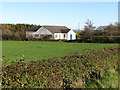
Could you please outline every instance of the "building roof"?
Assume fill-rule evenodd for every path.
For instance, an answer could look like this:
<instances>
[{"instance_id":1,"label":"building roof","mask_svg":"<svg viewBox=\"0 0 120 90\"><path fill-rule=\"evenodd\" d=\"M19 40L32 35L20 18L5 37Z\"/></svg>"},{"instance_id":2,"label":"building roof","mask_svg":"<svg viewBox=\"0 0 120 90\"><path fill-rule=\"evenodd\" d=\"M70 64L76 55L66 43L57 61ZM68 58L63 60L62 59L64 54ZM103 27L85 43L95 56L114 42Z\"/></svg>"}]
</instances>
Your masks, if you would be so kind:
<instances>
[{"instance_id":1,"label":"building roof","mask_svg":"<svg viewBox=\"0 0 120 90\"><path fill-rule=\"evenodd\" d=\"M32 31L36 32L38 29L42 27L43 26L33 26L26 31Z\"/></svg>"},{"instance_id":2,"label":"building roof","mask_svg":"<svg viewBox=\"0 0 120 90\"><path fill-rule=\"evenodd\" d=\"M44 27L50 31L50 32L55 33L67 33L71 30L65 26L51 26L45 25L42 27ZM26 31L34 31L35 32L43 26L34 26L30 28Z\"/></svg>"},{"instance_id":3,"label":"building roof","mask_svg":"<svg viewBox=\"0 0 120 90\"><path fill-rule=\"evenodd\" d=\"M44 27L53 33L66 33L70 31L70 29L65 26L42 26Z\"/></svg>"}]
</instances>

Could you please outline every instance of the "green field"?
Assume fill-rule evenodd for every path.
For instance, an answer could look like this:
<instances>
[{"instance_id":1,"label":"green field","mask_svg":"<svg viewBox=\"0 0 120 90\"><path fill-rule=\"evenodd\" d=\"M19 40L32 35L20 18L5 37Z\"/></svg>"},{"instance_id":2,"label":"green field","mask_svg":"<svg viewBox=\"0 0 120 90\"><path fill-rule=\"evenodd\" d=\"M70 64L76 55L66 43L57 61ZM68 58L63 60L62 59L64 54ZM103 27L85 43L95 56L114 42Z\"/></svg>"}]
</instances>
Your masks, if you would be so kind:
<instances>
[{"instance_id":1,"label":"green field","mask_svg":"<svg viewBox=\"0 0 120 90\"><path fill-rule=\"evenodd\" d=\"M18 88L65 88L69 87L74 88L118 88L118 73L120 66L119 68L118 61L118 51L120 48L115 46L119 45L117 44L113 44L83 43L77 43L57 42L51 42L31 41L3 41L2 47L3 51L2 56L3 56L2 75L2 88L9 88L13 87ZM22 59L23 54L24 58ZM53 58L53 57L57 57L58 58ZM67 57L62 57L65 56ZM35 61L30 61L33 60Z\"/></svg>"},{"instance_id":2,"label":"green field","mask_svg":"<svg viewBox=\"0 0 120 90\"><path fill-rule=\"evenodd\" d=\"M97 50L107 47L113 47L118 44L105 44L89 43L75 43L59 42L50 42L34 41L2 41L2 55L4 60L8 60L9 58L9 61L18 59L24 55L25 58L28 59L46 59L55 57L59 57L71 55L83 53L87 52L91 50Z\"/></svg>"}]
</instances>

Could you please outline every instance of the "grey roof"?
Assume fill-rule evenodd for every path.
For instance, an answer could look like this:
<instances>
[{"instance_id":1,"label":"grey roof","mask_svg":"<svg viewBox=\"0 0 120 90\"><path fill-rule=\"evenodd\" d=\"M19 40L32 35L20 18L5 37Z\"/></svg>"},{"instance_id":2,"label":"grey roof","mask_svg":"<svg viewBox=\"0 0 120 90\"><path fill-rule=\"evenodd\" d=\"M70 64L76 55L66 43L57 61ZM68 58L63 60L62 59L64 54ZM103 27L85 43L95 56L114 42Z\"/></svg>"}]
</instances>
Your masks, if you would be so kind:
<instances>
[{"instance_id":1,"label":"grey roof","mask_svg":"<svg viewBox=\"0 0 120 90\"><path fill-rule=\"evenodd\" d=\"M55 33L66 33L70 31L70 29L65 26L52 26L44 25L43 28L44 27L50 31L50 32ZM34 26L30 28L26 31L32 31L36 32L37 30L41 28L42 26Z\"/></svg>"},{"instance_id":2,"label":"grey roof","mask_svg":"<svg viewBox=\"0 0 120 90\"><path fill-rule=\"evenodd\" d=\"M53 33L66 33L70 31L70 29L65 26L42 26L44 27Z\"/></svg>"},{"instance_id":3,"label":"grey roof","mask_svg":"<svg viewBox=\"0 0 120 90\"><path fill-rule=\"evenodd\" d=\"M26 31L36 31L43 26L33 26Z\"/></svg>"}]
</instances>

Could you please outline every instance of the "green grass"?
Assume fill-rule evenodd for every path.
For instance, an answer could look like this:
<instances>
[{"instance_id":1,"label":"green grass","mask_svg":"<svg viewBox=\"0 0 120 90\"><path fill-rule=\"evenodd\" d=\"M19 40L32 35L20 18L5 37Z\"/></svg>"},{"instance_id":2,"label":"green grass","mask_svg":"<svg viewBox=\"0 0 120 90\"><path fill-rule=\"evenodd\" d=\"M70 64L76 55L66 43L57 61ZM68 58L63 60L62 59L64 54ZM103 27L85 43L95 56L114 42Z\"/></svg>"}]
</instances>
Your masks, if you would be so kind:
<instances>
[{"instance_id":1,"label":"green grass","mask_svg":"<svg viewBox=\"0 0 120 90\"><path fill-rule=\"evenodd\" d=\"M9 59L10 63L12 59L13 62L18 59L24 55L26 59L46 59L56 57L60 57L65 56L72 55L80 53L84 53L89 51L92 50L97 50L107 47L113 47L118 44L105 44L89 43L75 43L59 42L49 42L33 41L2 41L2 54L4 62L5 60L8 61Z\"/></svg>"},{"instance_id":2,"label":"green grass","mask_svg":"<svg viewBox=\"0 0 120 90\"><path fill-rule=\"evenodd\" d=\"M101 78L102 79L93 79L93 78L88 80L86 86L86 88L114 88L118 87L118 81L119 83L118 78L118 72L113 72L115 73L110 72L106 71L108 72L105 72Z\"/></svg>"}]
</instances>

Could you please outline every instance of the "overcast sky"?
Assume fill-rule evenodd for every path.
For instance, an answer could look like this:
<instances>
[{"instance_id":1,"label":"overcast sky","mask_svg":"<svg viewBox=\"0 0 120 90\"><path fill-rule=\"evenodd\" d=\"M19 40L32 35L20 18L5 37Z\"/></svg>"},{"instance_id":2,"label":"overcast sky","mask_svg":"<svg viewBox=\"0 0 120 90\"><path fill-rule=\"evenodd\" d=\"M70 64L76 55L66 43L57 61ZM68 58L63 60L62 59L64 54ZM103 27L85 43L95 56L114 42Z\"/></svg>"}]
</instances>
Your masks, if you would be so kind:
<instances>
[{"instance_id":1,"label":"overcast sky","mask_svg":"<svg viewBox=\"0 0 120 90\"><path fill-rule=\"evenodd\" d=\"M2 18L0 18L0 23L15 23L13 24L20 23L34 24L41 25L61 25L68 26L68 27L73 29L77 29L79 25L78 24L79 22L81 30L83 28L87 19L90 19L94 24L94 25L98 26L103 25L107 25L111 23L117 22L118 20L118 2L1 2L0 4L2 11L1 9Z\"/></svg>"}]
</instances>

